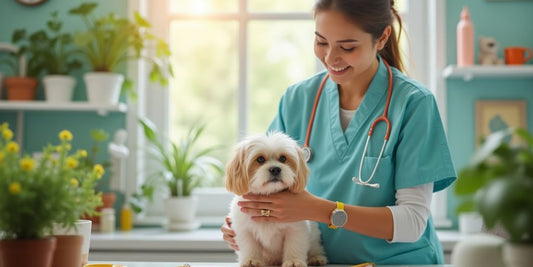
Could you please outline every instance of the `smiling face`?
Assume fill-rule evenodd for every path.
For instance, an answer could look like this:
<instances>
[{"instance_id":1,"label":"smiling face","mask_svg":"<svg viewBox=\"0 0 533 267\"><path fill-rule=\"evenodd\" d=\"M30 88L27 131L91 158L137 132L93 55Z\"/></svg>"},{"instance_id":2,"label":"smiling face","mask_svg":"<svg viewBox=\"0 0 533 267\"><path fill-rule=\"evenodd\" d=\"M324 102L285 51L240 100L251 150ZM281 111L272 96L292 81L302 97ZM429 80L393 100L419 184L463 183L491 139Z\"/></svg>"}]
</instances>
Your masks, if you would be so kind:
<instances>
[{"instance_id":1,"label":"smiling face","mask_svg":"<svg viewBox=\"0 0 533 267\"><path fill-rule=\"evenodd\" d=\"M348 86L355 81L363 79L370 80L373 76L378 66L378 62L376 58L378 50L382 49L388 38L387 30L390 31L390 28L385 31L383 36L377 40L373 40L372 35L366 32L356 24L346 18L343 14L338 11L333 9L318 11L315 15L315 41L314 48L315 54L326 67L332 80L338 84Z\"/></svg>"}]
</instances>

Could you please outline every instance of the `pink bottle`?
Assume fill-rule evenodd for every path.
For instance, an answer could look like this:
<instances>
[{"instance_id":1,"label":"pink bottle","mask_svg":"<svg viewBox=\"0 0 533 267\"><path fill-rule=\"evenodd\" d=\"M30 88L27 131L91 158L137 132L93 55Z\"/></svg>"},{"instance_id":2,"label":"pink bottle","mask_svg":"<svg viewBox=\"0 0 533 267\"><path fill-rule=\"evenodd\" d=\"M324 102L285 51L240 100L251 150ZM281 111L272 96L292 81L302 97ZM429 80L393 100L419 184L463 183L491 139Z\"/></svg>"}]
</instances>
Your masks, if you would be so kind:
<instances>
[{"instance_id":1,"label":"pink bottle","mask_svg":"<svg viewBox=\"0 0 533 267\"><path fill-rule=\"evenodd\" d=\"M470 14L468 8L464 6L461 13L461 19L457 26L457 66L461 67L474 65L474 28L472 23L470 19Z\"/></svg>"}]
</instances>

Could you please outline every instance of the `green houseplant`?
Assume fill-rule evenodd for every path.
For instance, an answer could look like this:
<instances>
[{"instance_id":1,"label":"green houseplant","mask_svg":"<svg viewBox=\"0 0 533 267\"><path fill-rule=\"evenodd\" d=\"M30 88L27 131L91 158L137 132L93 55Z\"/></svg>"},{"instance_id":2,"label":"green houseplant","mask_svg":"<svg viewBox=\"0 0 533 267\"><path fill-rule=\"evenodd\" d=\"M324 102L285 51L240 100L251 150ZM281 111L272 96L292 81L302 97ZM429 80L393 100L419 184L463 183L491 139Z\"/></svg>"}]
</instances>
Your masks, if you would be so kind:
<instances>
[{"instance_id":1,"label":"green houseplant","mask_svg":"<svg viewBox=\"0 0 533 267\"><path fill-rule=\"evenodd\" d=\"M480 213L487 228L492 229L499 224L507 233L509 241L504 250L504 256L508 261L524 259L523 256L517 255L505 256L514 253L513 251L527 251L524 255L533 255L533 137L527 130L510 128L493 133L486 138L474 155L470 164L461 170L455 186L455 194L466 199L459 208L467 209L471 206ZM520 145L511 145L510 138L518 138ZM526 259L530 263L533 258ZM508 266L520 266L512 264Z\"/></svg>"},{"instance_id":2,"label":"green houseplant","mask_svg":"<svg viewBox=\"0 0 533 267\"><path fill-rule=\"evenodd\" d=\"M42 29L30 34L24 29L16 30L13 36L13 42L20 46L19 54L27 54L31 56L28 62L28 71L34 75L43 71L47 74L43 79L45 90L46 100L54 102L66 102L71 101L76 80L68 75L72 71L81 68L81 61L76 58L78 52L74 44L73 34L62 32L63 22L59 19L57 11L51 13L51 17L46 23L46 28Z\"/></svg>"},{"instance_id":3,"label":"green houseplant","mask_svg":"<svg viewBox=\"0 0 533 267\"><path fill-rule=\"evenodd\" d=\"M20 153L19 145L12 139L13 133L5 122L0 127L0 202L0 254L6 266L25 266L24 259L35 257L33 249L28 250L28 255L23 257L12 252L18 242L55 240L51 238L45 238L53 232L55 227L72 228L84 214L95 214L95 208L101 204L100 194L94 192L94 185L102 176L104 171L102 165L95 165L93 169L88 170L79 166L80 159L87 157L87 152L83 150L71 151L71 141L73 137L69 131L64 130L59 133L60 144L56 145L49 144L43 148L42 154L38 160Z\"/></svg>"},{"instance_id":4,"label":"green houseplant","mask_svg":"<svg viewBox=\"0 0 533 267\"><path fill-rule=\"evenodd\" d=\"M166 60L170 55L170 50L167 43L150 32L151 24L137 13L132 21L125 18L118 18L112 13L99 17L94 17L93 13L98 3L82 3L79 7L72 8L69 12L82 18L86 25L87 29L76 34L75 41L82 53L90 63L93 72L86 74L84 78L87 86L89 101L102 101L101 95L109 95L110 99L104 101L112 103L117 103L121 88L131 96L135 98L135 93L132 88L132 82L128 79L123 83L124 75L113 73L121 64L131 60L143 59L148 61L151 66L150 81L166 85L168 80L165 74L173 75L171 66L168 64L168 70L164 67ZM109 85L103 86L98 78L113 80ZM104 88L104 93L91 93L94 87ZM146 48L154 48L155 53L146 53Z\"/></svg>"},{"instance_id":5,"label":"green houseplant","mask_svg":"<svg viewBox=\"0 0 533 267\"><path fill-rule=\"evenodd\" d=\"M178 143L173 143L163 136L157 129L153 123L146 119L139 120L143 128L145 136L151 146L148 152L156 162L160 165L161 169L152 175L142 187L143 193L149 197L159 188L163 187L168 190L170 198L166 200L166 211L169 218L166 227L171 230L180 230L194 228L191 223L194 221L194 215L196 204L196 200L191 194L194 189L203 185L206 181L214 180L215 175L223 173L223 166L221 161L209 155L218 147L210 147L198 150L197 145L200 138L204 130L204 126L194 126L190 128L186 136Z\"/></svg>"}]
</instances>

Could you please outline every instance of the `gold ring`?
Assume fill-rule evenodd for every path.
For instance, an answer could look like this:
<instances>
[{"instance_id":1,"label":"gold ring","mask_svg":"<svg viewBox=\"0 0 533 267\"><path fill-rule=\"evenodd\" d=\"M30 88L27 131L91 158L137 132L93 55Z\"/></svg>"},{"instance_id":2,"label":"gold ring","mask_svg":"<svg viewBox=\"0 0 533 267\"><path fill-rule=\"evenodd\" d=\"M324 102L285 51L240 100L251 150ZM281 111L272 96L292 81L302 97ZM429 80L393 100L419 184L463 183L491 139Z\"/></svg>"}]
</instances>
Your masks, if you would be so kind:
<instances>
[{"instance_id":1,"label":"gold ring","mask_svg":"<svg viewBox=\"0 0 533 267\"><path fill-rule=\"evenodd\" d=\"M265 216L266 217L270 216L270 212L272 212L268 209L261 209L261 216Z\"/></svg>"}]
</instances>

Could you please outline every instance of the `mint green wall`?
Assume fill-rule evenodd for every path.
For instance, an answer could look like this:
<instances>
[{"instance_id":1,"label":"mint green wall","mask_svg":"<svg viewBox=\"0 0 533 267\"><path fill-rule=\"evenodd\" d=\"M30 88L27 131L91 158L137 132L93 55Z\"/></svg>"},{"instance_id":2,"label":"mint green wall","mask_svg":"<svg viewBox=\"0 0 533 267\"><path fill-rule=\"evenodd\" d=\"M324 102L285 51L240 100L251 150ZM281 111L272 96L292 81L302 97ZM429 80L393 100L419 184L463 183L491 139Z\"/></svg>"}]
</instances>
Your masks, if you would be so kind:
<instances>
[{"instance_id":1,"label":"mint green wall","mask_svg":"<svg viewBox=\"0 0 533 267\"><path fill-rule=\"evenodd\" d=\"M125 114L119 113L110 113L104 117L92 112L26 111L24 115L24 137L23 149L29 153L40 150L46 143L57 143L59 130L70 129L74 135L73 148L89 148L92 144L90 133L91 129L103 129L110 133L110 140L112 140L112 135L117 129L125 128ZM73 32L79 29L84 29L84 25L80 18L68 15L68 10L80 4L83 1L61 0L48 0L45 4L33 7L19 5L15 0L0 0L0 42L11 42L12 32L17 29L26 29L31 32L42 28L52 12L58 10L60 18L64 18L64 31ZM120 16L127 16L127 0L92 0L100 5L96 10L96 14L106 14L113 12ZM77 84L74 95L74 101L85 101L86 97L84 85L81 76L88 69L87 65L85 69L72 73L77 79ZM16 112L6 111L0 111L0 122L8 121L12 129L16 131ZM107 160L107 141L102 147L102 151L96 160L103 161ZM44 93L41 85L37 94L38 99L44 99Z\"/></svg>"},{"instance_id":2,"label":"mint green wall","mask_svg":"<svg viewBox=\"0 0 533 267\"><path fill-rule=\"evenodd\" d=\"M447 122L449 142L458 171L467 164L475 148L475 141L474 137L475 131L475 101L481 99L523 99L527 101L528 130L533 130L533 78L492 78L488 79L482 78L475 78L471 82L466 82L461 79L447 79ZM466 1L454 0L447 0L446 4L447 36L447 64L456 64L456 27L463 6L468 6L474 26L476 45L476 56L478 52L477 41L478 36L490 36L496 38L500 46L499 56L503 58L503 46L526 46L533 47L533 1L514 1L492 2L485 0L470 0ZM454 225L456 228L455 208L457 204L453 197L451 189L449 193L450 199L447 212L454 217ZM531 60L528 64L532 64Z\"/></svg>"}]
</instances>

